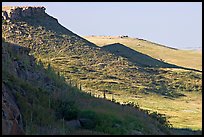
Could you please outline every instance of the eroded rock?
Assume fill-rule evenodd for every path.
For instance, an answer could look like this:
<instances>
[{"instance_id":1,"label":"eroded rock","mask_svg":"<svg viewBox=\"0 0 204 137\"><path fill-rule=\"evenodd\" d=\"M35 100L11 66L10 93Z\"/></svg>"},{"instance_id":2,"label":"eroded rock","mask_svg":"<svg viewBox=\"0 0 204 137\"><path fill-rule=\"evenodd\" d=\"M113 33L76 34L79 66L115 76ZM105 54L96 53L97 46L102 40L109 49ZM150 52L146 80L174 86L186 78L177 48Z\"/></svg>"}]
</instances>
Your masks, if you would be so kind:
<instances>
[{"instance_id":1,"label":"eroded rock","mask_svg":"<svg viewBox=\"0 0 204 137\"><path fill-rule=\"evenodd\" d=\"M5 135L20 135L25 134L23 129L22 116L18 107L15 101L15 99L10 92L10 89L5 86L7 85L3 84L2 85L2 134Z\"/></svg>"},{"instance_id":2,"label":"eroded rock","mask_svg":"<svg viewBox=\"0 0 204 137\"><path fill-rule=\"evenodd\" d=\"M7 6L3 6L2 9L2 19L5 20L17 20L22 18L36 16L40 16L45 15L45 7L33 7L27 6L23 7Z\"/></svg>"}]
</instances>

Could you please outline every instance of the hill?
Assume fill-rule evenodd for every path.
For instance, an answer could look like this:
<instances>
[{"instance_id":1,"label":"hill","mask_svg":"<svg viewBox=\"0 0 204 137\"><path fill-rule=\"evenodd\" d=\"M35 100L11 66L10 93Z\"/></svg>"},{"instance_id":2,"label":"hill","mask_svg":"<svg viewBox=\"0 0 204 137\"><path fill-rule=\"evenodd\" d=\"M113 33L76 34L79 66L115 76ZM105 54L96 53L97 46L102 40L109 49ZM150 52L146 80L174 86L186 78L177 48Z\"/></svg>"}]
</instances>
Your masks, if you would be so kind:
<instances>
[{"instance_id":1,"label":"hill","mask_svg":"<svg viewBox=\"0 0 204 137\"><path fill-rule=\"evenodd\" d=\"M29 55L30 49L14 44L5 42L3 38L2 47L2 61L3 59L2 69L2 134L6 135L10 134L15 135L29 134L34 135L57 135L61 134L70 135L103 135L114 134L118 135L123 134L138 135L185 134L200 134L200 132L193 131L186 129L174 129L169 127L169 124L164 115L157 114L156 112L152 113L141 109L135 104L130 102L126 105L120 105L120 103L112 100L112 102L101 98L97 98L90 94L86 94L76 87L67 84L64 77L54 72L54 71L51 67L45 68L41 62L36 60L33 56Z\"/></svg>"},{"instance_id":2,"label":"hill","mask_svg":"<svg viewBox=\"0 0 204 137\"><path fill-rule=\"evenodd\" d=\"M99 46L103 46L116 43L120 43L132 49L147 55L158 60L162 60L166 62L167 63L173 64L187 68L197 69L198 70L202 70L202 51L186 50L182 50L169 47L149 41L143 39L126 37L116 36L85 36L84 38L94 43Z\"/></svg>"},{"instance_id":3,"label":"hill","mask_svg":"<svg viewBox=\"0 0 204 137\"><path fill-rule=\"evenodd\" d=\"M122 106L106 100L93 97L80 91L78 88L66 84L63 77L53 71L51 67L44 68L41 62L37 62L35 58L29 55L29 49L13 44L5 42L2 42L2 54L3 64L2 87L3 85L2 94L2 111L3 115L2 118L3 134L167 134L171 131L163 124L161 124L144 111L128 106Z\"/></svg>"},{"instance_id":4,"label":"hill","mask_svg":"<svg viewBox=\"0 0 204 137\"><path fill-rule=\"evenodd\" d=\"M126 104L130 101L134 103L139 104L140 108L144 108L152 111L156 111L164 113L171 118L170 121L176 127L200 129L201 127L201 104L198 104L200 101L202 85L201 73L190 71L177 70L158 68L151 68L138 65L121 56L116 55L97 46L73 33L59 24L56 19L46 14L44 8L34 8L30 7L24 8L18 7L11 11L2 11L4 20L2 22L2 37L7 41L30 49L30 55L33 55L38 61L42 61L44 67L48 68L52 67L56 73L65 77L65 82L78 87L83 91L100 98L106 97L106 99L113 100L122 104ZM102 125L103 127L98 128L98 131L102 131L111 134L117 131L109 131L108 126ZM101 103L97 108L97 105L90 104L93 108L95 105L99 112L103 112ZM83 107L84 101L83 97L77 100ZM191 113L181 110L191 109L197 113ZM158 102L156 101L160 100L157 105L152 105L152 101ZM172 103L177 104L177 107L171 108ZM160 109L164 104L169 107ZM185 101L192 101L189 106L189 103L185 103ZM111 111L105 110L108 114ZM186 115L185 120L184 119L183 115ZM194 122L190 123L193 118ZM194 104L198 106L195 108ZM174 113L167 113L169 112L176 112ZM115 109L109 109L112 111ZM112 114L115 115L116 112Z\"/></svg>"}]
</instances>

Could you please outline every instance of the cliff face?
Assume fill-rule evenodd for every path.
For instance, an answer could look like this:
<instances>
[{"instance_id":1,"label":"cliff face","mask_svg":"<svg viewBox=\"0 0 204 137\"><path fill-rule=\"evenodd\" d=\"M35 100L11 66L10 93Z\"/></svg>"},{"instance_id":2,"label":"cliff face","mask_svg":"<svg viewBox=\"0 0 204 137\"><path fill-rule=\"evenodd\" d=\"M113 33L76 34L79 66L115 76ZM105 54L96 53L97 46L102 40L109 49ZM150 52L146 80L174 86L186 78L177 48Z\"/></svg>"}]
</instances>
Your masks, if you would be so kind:
<instances>
[{"instance_id":1,"label":"cliff face","mask_svg":"<svg viewBox=\"0 0 204 137\"><path fill-rule=\"evenodd\" d=\"M21 54L23 57L23 55L28 56L29 49L18 46L16 46L2 42L2 54L3 68L7 70L3 72L2 89L2 134L9 135L14 135L25 134L23 127L23 124L22 115L20 111L19 107L16 101L16 96L15 98L14 92L19 92L18 90L11 87L11 84L9 87L8 80L3 79L6 78L3 76L9 76L5 74L5 72L9 72L12 76L18 75L19 69L20 68L17 62L13 60L12 59L12 54L17 53Z\"/></svg>"},{"instance_id":2,"label":"cliff face","mask_svg":"<svg viewBox=\"0 0 204 137\"><path fill-rule=\"evenodd\" d=\"M26 127L25 122L25 111L29 111L28 107L26 110L23 108L26 101L26 104L31 105L30 102L27 103L26 99L30 99L28 95L31 93L32 88L28 88L26 85L30 84L31 85L37 89L37 87L42 87L45 89L49 89L55 87L53 86L56 82L52 80L54 79L49 78L45 71L43 67L36 64L36 61L34 57L29 55L30 49L25 47L22 47L18 45L10 43L4 42L2 42L2 134L7 135L19 135L26 134L25 127ZM16 95L19 95L25 98L20 100L18 96ZM30 106L31 109L33 109L33 106ZM23 100L24 104L22 105Z\"/></svg>"},{"instance_id":3,"label":"cliff face","mask_svg":"<svg viewBox=\"0 0 204 137\"><path fill-rule=\"evenodd\" d=\"M27 17L39 16L43 16L47 13L45 13L45 8L43 7L13 7L5 6L3 7L2 8L2 20L16 20L21 19Z\"/></svg>"},{"instance_id":4,"label":"cliff face","mask_svg":"<svg viewBox=\"0 0 204 137\"><path fill-rule=\"evenodd\" d=\"M26 29L21 30L22 27L25 27L22 25L31 26L40 26L48 31L51 31L59 34L59 35L67 35L73 38L71 40L72 42L81 41L92 47L96 47L96 45L92 43L77 35L71 31L60 25L57 19L49 15L45 12L46 8L44 7L29 7L31 6L25 7L19 7L3 6L2 9L2 17L3 23L2 28L3 30L7 30L5 27L5 23L10 29L14 30L14 28L17 30L19 26L21 28L17 32L21 33L21 31L26 31ZM15 43L17 42L13 41L11 42ZM26 24L22 24L22 22L24 23ZM60 36L57 38L62 37Z\"/></svg>"},{"instance_id":5,"label":"cliff face","mask_svg":"<svg viewBox=\"0 0 204 137\"><path fill-rule=\"evenodd\" d=\"M23 126L22 121L22 116L20 112L19 108L16 103L14 96L11 94L11 90L4 84L2 84L2 134L9 135L13 135L24 134Z\"/></svg>"}]
</instances>

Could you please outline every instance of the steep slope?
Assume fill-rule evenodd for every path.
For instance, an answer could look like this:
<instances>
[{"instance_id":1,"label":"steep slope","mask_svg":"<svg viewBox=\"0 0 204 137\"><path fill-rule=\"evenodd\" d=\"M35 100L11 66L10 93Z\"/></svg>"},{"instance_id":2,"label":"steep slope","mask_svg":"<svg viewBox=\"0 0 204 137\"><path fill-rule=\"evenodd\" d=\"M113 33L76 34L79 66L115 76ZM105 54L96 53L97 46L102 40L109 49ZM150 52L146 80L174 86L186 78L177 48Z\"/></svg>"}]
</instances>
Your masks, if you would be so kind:
<instances>
[{"instance_id":1,"label":"steep slope","mask_svg":"<svg viewBox=\"0 0 204 137\"><path fill-rule=\"evenodd\" d=\"M49 63L54 69L54 70L64 76L67 82L74 85L80 85L81 90L91 93L102 98L104 93L109 100L113 97L117 100L125 99L119 102L125 103L128 98L133 96L134 99L146 97L146 96L150 97L156 93L163 99L163 97L174 100L174 99L184 97L187 91L200 93L202 88L202 79L200 73L190 72L191 71L182 72L157 68L149 68L136 65L123 57L115 55L110 52L104 50L74 34L57 23L57 20L47 15L42 7L38 9L26 7L24 8L18 7L11 11L6 10L2 11L4 20L2 22L2 36L9 42L15 43L31 49L30 55L31 53L36 58L42 61L45 67L49 66ZM145 103L139 104L141 107L147 104L151 101L147 98ZM7 17L6 14L13 15ZM189 104L185 104L185 107ZM201 114L199 110L199 115Z\"/></svg>"},{"instance_id":2,"label":"steep slope","mask_svg":"<svg viewBox=\"0 0 204 137\"><path fill-rule=\"evenodd\" d=\"M68 86L61 76L57 75L49 66L46 70L40 62L36 62L35 58L29 55L29 49L13 44L5 42L2 42L2 86L2 120L3 134L173 134L173 132L164 125L167 123L161 123L154 118L156 115L151 116L145 111L129 106L124 106L102 99L95 98L78 90L77 88ZM79 122L77 128L76 125L77 121Z\"/></svg>"},{"instance_id":3,"label":"steep slope","mask_svg":"<svg viewBox=\"0 0 204 137\"><path fill-rule=\"evenodd\" d=\"M79 41L82 43L86 43L87 45L95 47L95 45L88 41L83 39L84 38L80 37L64 27L59 24L57 19L54 18L50 16L45 12L45 8L43 7L17 7L13 6L11 7L7 6L3 6L2 9L2 15L3 23L13 21L17 21L25 22L29 25L35 27L39 29L39 31L44 29L47 31L53 31L58 34L61 35L65 35L70 36L69 39L69 43L73 43L77 41ZM35 38L35 35L27 35L29 34L25 32L27 31L22 29L26 28L26 26L22 26L27 24L23 23L20 30L19 30L15 33L29 37ZM10 26L13 31L16 30L15 26L11 26L13 25ZM15 22L17 26L19 25L17 24L19 23ZM51 37L53 37L52 34ZM43 26L44 28L41 27ZM42 33L43 35L43 30ZM42 42L44 41L39 41Z\"/></svg>"},{"instance_id":4,"label":"steep slope","mask_svg":"<svg viewBox=\"0 0 204 137\"><path fill-rule=\"evenodd\" d=\"M54 115L53 110L48 110L44 103L46 103L49 96L49 91L69 90L63 86L63 79L58 76L54 76L52 71L44 69L41 63L37 64L35 58L28 55L30 50L26 48L10 43L2 42L2 87L3 85L2 92L2 102L3 100L2 106L2 110L3 114L2 119L3 134L28 134L32 132L31 130L34 130L34 126L32 129L31 126L39 125L40 127L39 123L42 122L41 127L47 123L52 123L49 120L53 119L54 122ZM44 113L49 111L49 116Z\"/></svg>"},{"instance_id":5,"label":"steep slope","mask_svg":"<svg viewBox=\"0 0 204 137\"><path fill-rule=\"evenodd\" d=\"M129 90L128 88L132 86L132 90L140 91L141 89L145 89L153 91L159 91L158 87L154 87L158 84L149 84L149 81L155 81L155 77L150 76L149 74L156 75L163 72L162 70L152 69L137 66L130 62L125 58L118 56L92 45L87 41L72 33L57 23L56 19L52 18L44 12L45 9L40 8L40 13L36 12L33 17L33 11L28 7L27 9L21 8L17 8L11 12L15 15L19 15L20 17L10 18L3 20L2 31L3 29L3 36L7 41L19 44L32 49L31 52L34 56L41 59L45 63L49 63L58 71L62 72L67 79L71 79L80 83L83 83L83 88L90 88L90 86L93 88L92 84L99 85L96 87L102 87L99 90L107 89L106 83L109 83L118 87L118 89ZM174 90L173 85L168 88L170 89L165 88L160 90L159 94L177 96L177 92L168 92ZM21 16L22 15L17 13L22 10L26 16ZM171 82L165 81L165 85L174 84ZM131 83L127 83L128 80ZM30 14L25 14L28 12ZM141 90L144 92L146 90Z\"/></svg>"},{"instance_id":6,"label":"steep slope","mask_svg":"<svg viewBox=\"0 0 204 137\"><path fill-rule=\"evenodd\" d=\"M173 64L187 68L197 69L198 70L202 70L202 51L184 50L177 49L168 47L160 44L154 43L153 42L137 38L126 37L116 36L85 36L84 38L92 42L101 47L102 46L116 43L120 43L132 49L147 55L153 58L160 60L162 59L164 61L168 63Z\"/></svg>"},{"instance_id":7,"label":"steep slope","mask_svg":"<svg viewBox=\"0 0 204 137\"><path fill-rule=\"evenodd\" d=\"M18 107L16 103L12 94L11 93L10 89L3 84L5 83L2 83L2 134L6 135L11 134L9 135L14 135L25 134L23 128L22 120L22 116Z\"/></svg>"}]
</instances>

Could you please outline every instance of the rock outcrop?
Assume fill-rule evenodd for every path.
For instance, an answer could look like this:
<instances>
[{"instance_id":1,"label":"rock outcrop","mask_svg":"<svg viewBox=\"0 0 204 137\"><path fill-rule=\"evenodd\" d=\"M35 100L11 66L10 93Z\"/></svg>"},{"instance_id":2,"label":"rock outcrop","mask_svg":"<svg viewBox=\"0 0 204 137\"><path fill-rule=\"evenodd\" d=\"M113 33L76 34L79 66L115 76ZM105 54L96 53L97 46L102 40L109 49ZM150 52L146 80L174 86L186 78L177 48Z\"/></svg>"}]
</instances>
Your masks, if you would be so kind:
<instances>
[{"instance_id":1,"label":"rock outcrop","mask_svg":"<svg viewBox=\"0 0 204 137\"><path fill-rule=\"evenodd\" d=\"M23 7L7 6L3 6L2 9L2 20L17 20L25 17L42 16L46 14L45 11L45 7L28 7L30 6Z\"/></svg>"},{"instance_id":2,"label":"rock outcrop","mask_svg":"<svg viewBox=\"0 0 204 137\"><path fill-rule=\"evenodd\" d=\"M2 134L7 135L18 135L25 134L23 129L22 116L19 109L17 105L14 97L10 91L10 90L6 85L2 84Z\"/></svg>"},{"instance_id":3,"label":"rock outcrop","mask_svg":"<svg viewBox=\"0 0 204 137\"><path fill-rule=\"evenodd\" d=\"M14 92L19 92L18 90L10 86L9 87L8 81L2 80L2 134L5 135L20 135L25 134L25 132L23 128L23 120L21 112L16 100L16 95L15 97ZM19 67L15 64L17 64L13 55L16 53L17 54L19 54L23 56L28 56L29 50L30 49L22 47L12 44L10 44L2 42L2 58L4 67L5 67L5 63L9 60L11 61L7 67L7 72L11 73L9 74L13 76L14 76L18 75Z\"/></svg>"}]
</instances>

